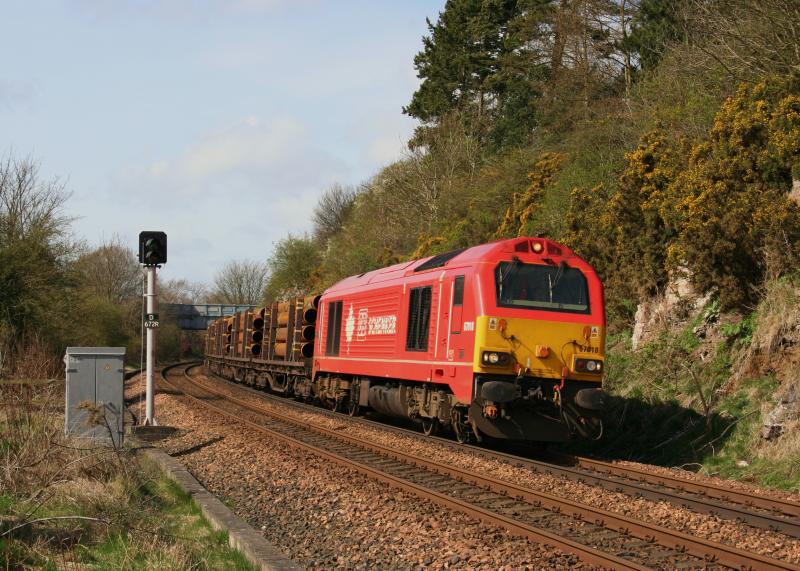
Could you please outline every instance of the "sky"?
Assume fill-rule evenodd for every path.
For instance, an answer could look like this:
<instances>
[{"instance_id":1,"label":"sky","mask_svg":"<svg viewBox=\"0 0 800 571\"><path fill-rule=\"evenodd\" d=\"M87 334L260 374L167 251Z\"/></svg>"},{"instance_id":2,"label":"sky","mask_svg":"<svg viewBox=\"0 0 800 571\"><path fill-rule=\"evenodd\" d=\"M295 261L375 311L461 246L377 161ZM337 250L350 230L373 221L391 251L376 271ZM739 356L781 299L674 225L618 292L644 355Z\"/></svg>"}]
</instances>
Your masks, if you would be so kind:
<instances>
[{"instance_id":1,"label":"sky","mask_svg":"<svg viewBox=\"0 0 800 571\"><path fill-rule=\"evenodd\" d=\"M412 64L426 30L426 17L435 20L445 0L360 1L286 0L30 0L5 3L0 28L0 157L33 158L45 180L59 178L71 193L66 213L75 217L73 232L93 247L118 236L135 251L140 230L164 230L168 235L168 260L160 277L211 283L215 274L231 259L267 260L277 239L311 230L311 214L319 194L334 184L358 184L401 155L416 123L400 111L419 84Z\"/></svg>"}]
</instances>

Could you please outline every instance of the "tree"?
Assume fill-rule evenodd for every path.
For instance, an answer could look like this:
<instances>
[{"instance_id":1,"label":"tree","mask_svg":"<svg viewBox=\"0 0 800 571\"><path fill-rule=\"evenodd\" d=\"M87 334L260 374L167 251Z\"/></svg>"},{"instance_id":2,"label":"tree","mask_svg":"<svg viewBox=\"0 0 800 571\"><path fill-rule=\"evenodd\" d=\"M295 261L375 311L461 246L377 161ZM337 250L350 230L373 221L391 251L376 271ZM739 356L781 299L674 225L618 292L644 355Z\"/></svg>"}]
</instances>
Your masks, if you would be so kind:
<instances>
[{"instance_id":1,"label":"tree","mask_svg":"<svg viewBox=\"0 0 800 571\"><path fill-rule=\"evenodd\" d=\"M64 205L69 196L59 179L47 181L41 179L38 165L29 159L19 160L9 157L0 166L0 321L13 331L20 334L27 330L36 330L48 323L52 334L56 331L53 308L61 304L69 287L68 265L76 248L69 237L71 219L64 212Z\"/></svg>"},{"instance_id":2,"label":"tree","mask_svg":"<svg viewBox=\"0 0 800 571\"><path fill-rule=\"evenodd\" d=\"M638 54L639 64L642 70L651 71L655 69L671 45L684 39L686 31L682 21L682 15L690 0L641 0L631 23L631 34L623 42L623 46Z\"/></svg>"},{"instance_id":3,"label":"tree","mask_svg":"<svg viewBox=\"0 0 800 571\"><path fill-rule=\"evenodd\" d=\"M213 303L255 305L260 303L263 297L269 272L266 264L248 260L234 261L229 263L215 275L211 296Z\"/></svg>"},{"instance_id":4,"label":"tree","mask_svg":"<svg viewBox=\"0 0 800 571\"><path fill-rule=\"evenodd\" d=\"M135 253L122 242L117 236L109 241L81 254L71 268L75 290L75 312L81 316L70 329L70 343L91 346L126 346L130 350L140 335L143 283L143 276ZM130 351L128 359L136 359L135 351Z\"/></svg>"},{"instance_id":5,"label":"tree","mask_svg":"<svg viewBox=\"0 0 800 571\"><path fill-rule=\"evenodd\" d=\"M40 370L29 365L45 353L59 354L68 325L67 316L60 308L71 306L73 298L69 265L76 247L70 239L70 218L64 213L64 205L69 196L59 179L43 180L39 173L39 166L29 159L18 160L10 156L0 162L0 375L25 374L25 370Z\"/></svg>"},{"instance_id":6,"label":"tree","mask_svg":"<svg viewBox=\"0 0 800 571\"><path fill-rule=\"evenodd\" d=\"M345 187L337 183L332 186L322 194L313 212L312 219L314 226L314 237L321 242L325 242L342 229L353 208L357 193L356 189L352 187Z\"/></svg>"},{"instance_id":7,"label":"tree","mask_svg":"<svg viewBox=\"0 0 800 571\"><path fill-rule=\"evenodd\" d=\"M206 284L198 282L191 282L185 279L171 279L159 284L159 297L161 302L166 303L195 304L203 303L212 295Z\"/></svg>"},{"instance_id":8,"label":"tree","mask_svg":"<svg viewBox=\"0 0 800 571\"><path fill-rule=\"evenodd\" d=\"M507 34L507 24L516 11L517 2L513 0L448 0L436 23L427 22L430 35L423 38L423 50L415 56L414 64L422 83L403 112L426 123L436 123L447 113L457 110L469 118L479 122L494 103L497 93L492 91L489 79L498 72L498 63L505 49L504 44Z\"/></svg>"},{"instance_id":9,"label":"tree","mask_svg":"<svg viewBox=\"0 0 800 571\"><path fill-rule=\"evenodd\" d=\"M736 81L757 80L766 75L786 75L797 72L800 62L800 52L797 47L800 43L800 28L796 25L800 18L800 6L796 0L685 0L687 5L683 15L686 27L690 30L699 55L704 54L702 65L714 67L721 66Z\"/></svg>"},{"instance_id":10,"label":"tree","mask_svg":"<svg viewBox=\"0 0 800 571\"><path fill-rule=\"evenodd\" d=\"M108 242L80 256L76 262L75 268L78 273L81 288L95 296L112 303L119 304L125 303L133 299L138 302L142 294L142 273L135 252L123 244L120 238L115 236Z\"/></svg>"},{"instance_id":11,"label":"tree","mask_svg":"<svg viewBox=\"0 0 800 571\"><path fill-rule=\"evenodd\" d=\"M287 238L282 239L276 244L272 255L268 261L270 276L265 296L268 301L288 298L311 293L317 280L316 274L322 260L319 245L313 240L307 236L294 236L290 234Z\"/></svg>"}]
</instances>

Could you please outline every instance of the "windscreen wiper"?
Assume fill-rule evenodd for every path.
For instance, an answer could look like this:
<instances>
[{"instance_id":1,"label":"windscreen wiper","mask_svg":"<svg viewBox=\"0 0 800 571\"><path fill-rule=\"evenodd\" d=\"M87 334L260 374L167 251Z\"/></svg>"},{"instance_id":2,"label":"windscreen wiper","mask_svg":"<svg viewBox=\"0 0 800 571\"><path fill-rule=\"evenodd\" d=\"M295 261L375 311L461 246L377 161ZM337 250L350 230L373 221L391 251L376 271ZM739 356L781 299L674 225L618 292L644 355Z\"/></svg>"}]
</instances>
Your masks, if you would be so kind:
<instances>
[{"instance_id":1,"label":"windscreen wiper","mask_svg":"<svg viewBox=\"0 0 800 571\"><path fill-rule=\"evenodd\" d=\"M562 260L559 264L555 277L553 280L550 273L548 273L548 279L549 299L550 303L553 303L553 291L564 274L564 269L568 267L565 261Z\"/></svg>"},{"instance_id":2,"label":"windscreen wiper","mask_svg":"<svg viewBox=\"0 0 800 571\"><path fill-rule=\"evenodd\" d=\"M503 299L503 288L513 272L515 272L521 265L522 263L518 256L513 256L512 261L510 265L504 274L501 272L499 283L500 287L500 298Z\"/></svg>"}]
</instances>

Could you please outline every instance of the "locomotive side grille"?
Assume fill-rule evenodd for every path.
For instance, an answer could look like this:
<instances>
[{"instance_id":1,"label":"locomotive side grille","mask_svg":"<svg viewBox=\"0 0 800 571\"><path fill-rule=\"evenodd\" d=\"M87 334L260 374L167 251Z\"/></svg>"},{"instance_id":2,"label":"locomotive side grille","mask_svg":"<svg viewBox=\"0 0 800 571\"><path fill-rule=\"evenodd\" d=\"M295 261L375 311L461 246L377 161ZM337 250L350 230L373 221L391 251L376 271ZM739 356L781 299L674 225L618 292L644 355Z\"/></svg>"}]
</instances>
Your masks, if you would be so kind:
<instances>
[{"instance_id":1,"label":"locomotive side grille","mask_svg":"<svg viewBox=\"0 0 800 571\"><path fill-rule=\"evenodd\" d=\"M431 299L432 290L431 286L425 286L410 289L409 313L407 337L407 343L406 347L408 351L428 351L428 345L429 327L430 321Z\"/></svg>"},{"instance_id":2,"label":"locomotive side grille","mask_svg":"<svg viewBox=\"0 0 800 571\"><path fill-rule=\"evenodd\" d=\"M339 352L342 312L343 301L337 301L328 303L328 323L326 339L326 355L333 356L338 356Z\"/></svg>"}]
</instances>

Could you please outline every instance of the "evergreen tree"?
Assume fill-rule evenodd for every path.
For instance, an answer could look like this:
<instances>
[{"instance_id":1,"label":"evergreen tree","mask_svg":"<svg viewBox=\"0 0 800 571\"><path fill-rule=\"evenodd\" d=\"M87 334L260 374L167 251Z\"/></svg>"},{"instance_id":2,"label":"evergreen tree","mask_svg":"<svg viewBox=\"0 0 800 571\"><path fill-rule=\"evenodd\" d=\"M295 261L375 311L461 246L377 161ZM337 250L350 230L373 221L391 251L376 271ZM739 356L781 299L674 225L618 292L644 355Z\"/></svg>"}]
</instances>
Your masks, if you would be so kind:
<instances>
[{"instance_id":1,"label":"evergreen tree","mask_svg":"<svg viewBox=\"0 0 800 571\"><path fill-rule=\"evenodd\" d=\"M669 44L684 39L685 31L681 24L680 17L681 11L688 5L688 0L641 0L638 11L635 16L632 23L632 31L627 40L627 47L632 51L638 54L639 62L641 69L647 71L655 69L667 50Z\"/></svg>"},{"instance_id":2,"label":"evergreen tree","mask_svg":"<svg viewBox=\"0 0 800 571\"><path fill-rule=\"evenodd\" d=\"M430 35L423 38L423 50L415 56L414 63L422 83L412 97L410 104L402 110L425 123L436 123L448 112L457 110L479 122L495 103L498 95L493 89L491 78L497 74L506 49L505 43L508 33L508 22L517 12L517 0L448 0L436 23L427 22Z\"/></svg>"}]
</instances>

